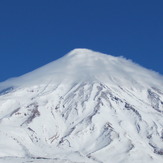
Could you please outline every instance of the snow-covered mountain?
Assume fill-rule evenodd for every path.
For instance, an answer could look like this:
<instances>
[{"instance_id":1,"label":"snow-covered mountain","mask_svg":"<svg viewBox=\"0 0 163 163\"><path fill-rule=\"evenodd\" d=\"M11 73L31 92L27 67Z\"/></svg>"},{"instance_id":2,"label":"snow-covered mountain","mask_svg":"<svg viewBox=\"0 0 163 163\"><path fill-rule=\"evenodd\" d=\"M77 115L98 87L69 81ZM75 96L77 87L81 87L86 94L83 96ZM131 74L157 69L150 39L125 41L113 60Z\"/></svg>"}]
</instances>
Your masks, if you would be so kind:
<instances>
[{"instance_id":1,"label":"snow-covered mountain","mask_svg":"<svg viewBox=\"0 0 163 163\"><path fill-rule=\"evenodd\" d=\"M65 162L70 163L153 163L163 163L163 77L155 72L146 69L132 62L121 57L115 57L96 52L86 49L75 49L60 59L50 63L34 71L17 78L11 79L4 82L0 83L0 163L32 161L31 162L61 163Z\"/></svg>"}]
</instances>

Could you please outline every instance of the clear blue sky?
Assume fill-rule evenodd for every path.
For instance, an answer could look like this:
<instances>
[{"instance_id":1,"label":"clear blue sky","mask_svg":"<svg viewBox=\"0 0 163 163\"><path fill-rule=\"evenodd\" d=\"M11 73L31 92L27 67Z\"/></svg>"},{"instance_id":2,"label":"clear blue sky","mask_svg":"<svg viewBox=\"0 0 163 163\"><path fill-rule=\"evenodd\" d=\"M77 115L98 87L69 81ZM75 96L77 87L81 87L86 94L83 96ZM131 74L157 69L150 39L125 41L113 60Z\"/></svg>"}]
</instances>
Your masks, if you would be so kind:
<instances>
[{"instance_id":1,"label":"clear blue sky","mask_svg":"<svg viewBox=\"0 0 163 163\"><path fill-rule=\"evenodd\" d=\"M74 48L87 48L117 56L123 56L136 62L147 68L152 69L162 74L163 74L163 0L0 0L0 81L2 81L12 77L18 76L33 70L58 58L59 58Z\"/></svg>"}]
</instances>

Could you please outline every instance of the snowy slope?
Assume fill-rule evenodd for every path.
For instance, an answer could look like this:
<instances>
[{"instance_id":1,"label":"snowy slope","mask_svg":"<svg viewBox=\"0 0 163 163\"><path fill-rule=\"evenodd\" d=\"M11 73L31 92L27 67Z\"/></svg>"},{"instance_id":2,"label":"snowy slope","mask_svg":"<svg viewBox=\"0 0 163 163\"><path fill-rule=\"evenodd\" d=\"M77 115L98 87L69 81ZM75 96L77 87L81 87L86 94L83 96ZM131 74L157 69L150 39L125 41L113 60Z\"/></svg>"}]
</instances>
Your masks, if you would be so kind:
<instances>
[{"instance_id":1,"label":"snowy slope","mask_svg":"<svg viewBox=\"0 0 163 163\"><path fill-rule=\"evenodd\" d=\"M56 162L111 163L128 163L132 162L139 163L144 163L148 162L163 163L163 77L132 62L121 57L115 57L96 52L86 49L75 49L60 59L50 63L34 71L17 78L11 79L0 84L0 162L8 163L14 160L19 163L27 161L36 162Z\"/></svg>"}]
</instances>

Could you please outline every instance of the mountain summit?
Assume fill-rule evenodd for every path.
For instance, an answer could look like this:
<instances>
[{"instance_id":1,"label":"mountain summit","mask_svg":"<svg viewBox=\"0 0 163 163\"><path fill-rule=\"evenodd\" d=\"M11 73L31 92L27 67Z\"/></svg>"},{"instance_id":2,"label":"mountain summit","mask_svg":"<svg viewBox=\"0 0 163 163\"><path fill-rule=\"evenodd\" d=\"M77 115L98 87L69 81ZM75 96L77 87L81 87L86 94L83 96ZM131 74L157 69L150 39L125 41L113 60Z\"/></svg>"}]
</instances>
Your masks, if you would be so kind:
<instances>
[{"instance_id":1,"label":"mountain summit","mask_svg":"<svg viewBox=\"0 0 163 163\"><path fill-rule=\"evenodd\" d=\"M75 49L63 57L40 68L20 77L8 80L0 84L0 150L0 160L4 163L16 162L21 163L27 161L36 162L53 162L57 163L61 162L78 163L131 163L129 162L138 163L163 163L163 77L155 72L146 69L132 62L121 57L116 57L85 49Z\"/></svg>"},{"instance_id":2,"label":"mountain summit","mask_svg":"<svg viewBox=\"0 0 163 163\"><path fill-rule=\"evenodd\" d=\"M53 80L53 82L57 84L61 82L66 79L74 82L83 80L87 81L88 80L94 81L94 80L98 81L102 80L102 82L117 84L117 82L121 84L129 86L136 82L143 86L157 86L161 87L163 83L163 77L154 72L148 70L134 63L133 62L122 57L116 57L97 52L87 49L74 49L67 54L63 57L31 72L20 77L9 80L0 84L0 88L5 86L7 84L17 86L33 84L39 84L43 82L49 82L49 80Z\"/></svg>"}]
</instances>

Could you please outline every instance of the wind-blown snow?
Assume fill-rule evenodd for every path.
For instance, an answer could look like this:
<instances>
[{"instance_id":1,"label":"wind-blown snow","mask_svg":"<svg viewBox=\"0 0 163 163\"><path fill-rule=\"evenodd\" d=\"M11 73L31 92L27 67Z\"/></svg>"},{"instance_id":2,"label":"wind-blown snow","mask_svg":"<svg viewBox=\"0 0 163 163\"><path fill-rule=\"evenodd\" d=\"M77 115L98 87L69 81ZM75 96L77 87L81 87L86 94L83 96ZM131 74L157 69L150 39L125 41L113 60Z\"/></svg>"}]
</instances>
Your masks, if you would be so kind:
<instances>
[{"instance_id":1,"label":"wind-blown snow","mask_svg":"<svg viewBox=\"0 0 163 163\"><path fill-rule=\"evenodd\" d=\"M50 63L34 71L17 78L0 83L0 163L31 161L36 162L80 162L91 163L95 162L102 163L119 163L123 162L128 163L133 162L137 163L141 162L144 163L148 162L155 163L163 162L163 77L157 73L146 69L132 62L121 57L115 57L86 49L75 49L60 59Z\"/></svg>"},{"instance_id":2,"label":"wind-blown snow","mask_svg":"<svg viewBox=\"0 0 163 163\"><path fill-rule=\"evenodd\" d=\"M18 86L26 84L27 85L36 83L36 84L47 81L53 80L53 82L57 84L63 81L64 79L68 81L85 80L94 80L98 81L101 77L104 82L111 82L117 84L117 81L125 85L131 84L130 85L136 84L133 82L137 82L144 86L162 86L163 82L163 77L154 72L148 70L132 62L121 57L115 57L86 49L75 49L60 59L56 61L50 63L34 71L24 75L18 78L10 80L0 85L1 87L9 83L13 85ZM155 80L152 79L155 78Z\"/></svg>"}]
</instances>

